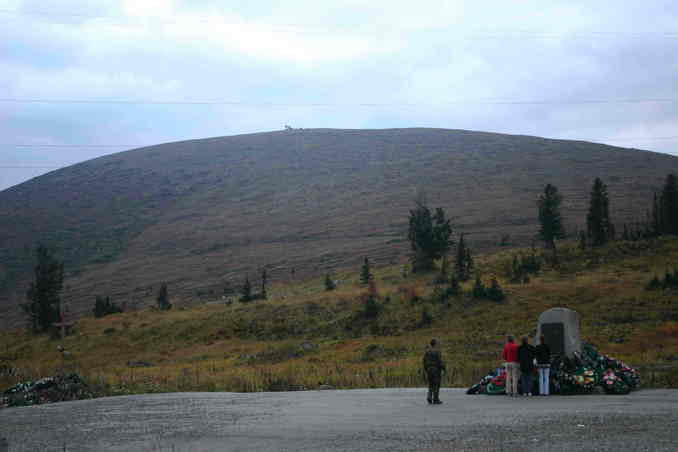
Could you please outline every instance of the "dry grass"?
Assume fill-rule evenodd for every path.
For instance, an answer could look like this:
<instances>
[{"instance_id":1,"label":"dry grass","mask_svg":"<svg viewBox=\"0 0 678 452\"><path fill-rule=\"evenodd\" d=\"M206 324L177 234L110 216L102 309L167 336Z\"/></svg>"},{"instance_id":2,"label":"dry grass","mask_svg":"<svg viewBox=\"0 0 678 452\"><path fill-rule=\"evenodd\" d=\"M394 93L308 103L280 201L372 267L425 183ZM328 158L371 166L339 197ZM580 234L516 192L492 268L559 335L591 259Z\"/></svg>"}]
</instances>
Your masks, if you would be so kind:
<instances>
[{"instance_id":1,"label":"dry grass","mask_svg":"<svg viewBox=\"0 0 678 452\"><path fill-rule=\"evenodd\" d=\"M433 275L402 276L400 265L379 268L375 272L382 310L376 321L360 317L365 288L358 283L358 270L336 274L341 283L336 291L324 292L322 277L291 283L277 283L270 289L271 299L245 304L198 305L166 312L146 309L96 319L87 317L79 322L75 333L62 342L75 358L63 364L55 347L60 343L43 336L33 337L19 330L0 332L0 356L23 372L23 376L0 378L0 385L7 386L21 379L49 375L64 365L82 373L108 394L167 391L246 391L312 389L327 385L338 388L421 386L420 353L432 336L441 340L450 370L444 384L465 387L499 364L499 353L505 333L524 334L534 331L538 314L554 306L568 307L581 313L583 337L608 354L644 368L672 365L678 357L678 309L673 291L646 291L644 286L655 273L662 274L678 256L678 239L664 239L645 242L617 242L598 252L598 264L592 264L590 252L580 252L574 244L561 244L563 266L558 269L546 268L528 284L508 284L501 270L512 250L475 259L486 280L495 274L509 296L504 304L473 299L467 294L442 303L431 299ZM421 326L422 310L427 310L434 319L430 326ZM129 367L129 361L148 361L152 367ZM674 384L667 380L656 379L655 384ZM471 281L463 287L470 292Z\"/></svg>"}]
</instances>

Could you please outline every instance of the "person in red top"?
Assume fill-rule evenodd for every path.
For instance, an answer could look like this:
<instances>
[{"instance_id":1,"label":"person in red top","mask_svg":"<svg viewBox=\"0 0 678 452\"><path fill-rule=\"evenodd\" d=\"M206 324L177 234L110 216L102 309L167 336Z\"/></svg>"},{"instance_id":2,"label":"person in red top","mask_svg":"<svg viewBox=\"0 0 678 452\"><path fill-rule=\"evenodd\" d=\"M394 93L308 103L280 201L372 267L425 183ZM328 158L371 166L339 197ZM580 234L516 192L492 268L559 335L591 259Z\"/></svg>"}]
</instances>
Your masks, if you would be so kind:
<instances>
[{"instance_id":1,"label":"person in red top","mask_svg":"<svg viewBox=\"0 0 678 452\"><path fill-rule=\"evenodd\" d=\"M505 363L506 375L506 394L510 396L516 396L518 393L518 382L520 375L520 369L518 359L518 346L515 344L513 335L507 335L507 341L503 349L502 357Z\"/></svg>"}]
</instances>

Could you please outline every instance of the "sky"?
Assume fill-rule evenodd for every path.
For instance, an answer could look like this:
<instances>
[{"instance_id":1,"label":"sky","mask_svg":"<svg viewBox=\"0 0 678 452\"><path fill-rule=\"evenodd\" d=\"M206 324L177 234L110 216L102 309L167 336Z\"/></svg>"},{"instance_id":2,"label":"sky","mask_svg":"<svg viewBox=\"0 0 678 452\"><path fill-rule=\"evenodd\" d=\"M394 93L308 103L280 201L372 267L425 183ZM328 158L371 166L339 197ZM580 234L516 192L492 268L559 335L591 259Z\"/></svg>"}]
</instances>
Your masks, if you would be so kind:
<instances>
[{"instance_id":1,"label":"sky","mask_svg":"<svg viewBox=\"0 0 678 452\"><path fill-rule=\"evenodd\" d=\"M474 130L593 141L678 155L678 3L671 1L480 1L427 0L422 2L394 0L299 1L125 0L0 0L0 190L53 170L96 157L141 146L181 140L295 128L374 128L429 127Z\"/></svg>"}]
</instances>

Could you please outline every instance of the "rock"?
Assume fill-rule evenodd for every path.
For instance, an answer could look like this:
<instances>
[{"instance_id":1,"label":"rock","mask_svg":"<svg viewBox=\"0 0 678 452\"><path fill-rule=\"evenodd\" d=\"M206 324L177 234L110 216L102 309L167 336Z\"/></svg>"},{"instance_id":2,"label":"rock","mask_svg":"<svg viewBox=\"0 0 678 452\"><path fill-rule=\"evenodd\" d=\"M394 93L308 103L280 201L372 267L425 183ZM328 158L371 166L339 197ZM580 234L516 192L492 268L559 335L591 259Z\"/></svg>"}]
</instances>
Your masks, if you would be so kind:
<instances>
[{"instance_id":1,"label":"rock","mask_svg":"<svg viewBox=\"0 0 678 452\"><path fill-rule=\"evenodd\" d=\"M300 343L300 348L305 352L317 350L319 345L306 341L301 344Z\"/></svg>"},{"instance_id":2,"label":"rock","mask_svg":"<svg viewBox=\"0 0 678 452\"><path fill-rule=\"evenodd\" d=\"M318 387L318 390L333 390L336 389L332 386L328 384L323 384Z\"/></svg>"},{"instance_id":3,"label":"rock","mask_svg":"<svg viewBox=\"0 0 678 452\"><path fill-rule=\"evenodd\" d=\"M128 361L127 364L128 367L133 367L131 368L140 367L154 367L155 365L156 364L146 361Z\"/></svg>"}]
</instances>

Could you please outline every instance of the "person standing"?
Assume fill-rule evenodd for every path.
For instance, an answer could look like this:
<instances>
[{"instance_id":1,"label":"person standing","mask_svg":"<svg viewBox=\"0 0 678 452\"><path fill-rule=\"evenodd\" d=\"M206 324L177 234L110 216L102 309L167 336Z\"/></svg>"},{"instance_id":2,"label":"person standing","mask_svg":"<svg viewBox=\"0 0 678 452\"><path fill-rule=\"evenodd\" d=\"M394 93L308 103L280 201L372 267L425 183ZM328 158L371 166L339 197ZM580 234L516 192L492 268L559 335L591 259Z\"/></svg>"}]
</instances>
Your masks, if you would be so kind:
<instances>
[{"instance_id":1,"label":"person standing","mask_svg":"<svg viewBox=\"0 0 678 452\"><path fill-rule=\"evenodd\" d=\"M539 377L539 394L547 396L550 392L549 388L550 382L550 350L543 335L540 335L540 343L535 347L535 352Z\"/></svg>"},{"instance_id":2,"label":"person standing","mask_svg":"<svg viewBox=\"0 0 678 452\"><path fill-rule=\"evenodd\" d=\"M439 394L442 376L442 373L446 371L445 365L442 359L441 353L437 346L438 344L436 339L432 339L424 354L423 361L423 367L426 379L428 383L428 389L427 402L430 404L442 404L439 398Z\"/></svg>"},{"instance_id":3,"label":"person standing","mask_svg":"<svg viewBox=\"0 0 678 452\"><path fill-rule=\"evenodd\" d=\"M510 396L515 396L518 392L518 380L520 373L518 358L518 348L514 341L514 337L511 335L507 335L507 341L503 349L502 356L505 363L506 375L506 394Z\"/></svg>"},{"instance_id":4,"label":"person standing","mask_svg":"<svg viewBox=\"0 0 678 452\"><path fill-rule=\"evenodd\" d=\"M533 346L529 344L529 340L527 336L523 336L521 339L521 344L518 348L518 358L520 367L521 381L521 388L524 396L532 396L532 375L534 368L535 351Z\"/></svg>"}]
</instances>

